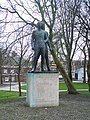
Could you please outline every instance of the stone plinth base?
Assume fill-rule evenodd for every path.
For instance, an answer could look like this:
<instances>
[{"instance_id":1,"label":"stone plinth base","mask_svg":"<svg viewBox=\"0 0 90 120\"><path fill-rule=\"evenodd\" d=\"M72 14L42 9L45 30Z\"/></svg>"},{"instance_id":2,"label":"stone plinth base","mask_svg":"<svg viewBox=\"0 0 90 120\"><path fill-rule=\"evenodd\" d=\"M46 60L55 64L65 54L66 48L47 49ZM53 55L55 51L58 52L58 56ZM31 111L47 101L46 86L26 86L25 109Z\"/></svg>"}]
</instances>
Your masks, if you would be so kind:
<instances>
[{"instance_id":1,"label":"stone plinth base","mask_svg":"<svg viewBox=\"0 0 90 120\"><path fill-rule=\"evenodd\" d=\"M59 104L59 93L58 88L59 90L59 84L58 73L53 72L47 73L43 73L40 72L36 73L28 73L27 84L27 94L26 101L30 107L41 107L54 106L58 106Z\"/></svg>"}]
</instances>

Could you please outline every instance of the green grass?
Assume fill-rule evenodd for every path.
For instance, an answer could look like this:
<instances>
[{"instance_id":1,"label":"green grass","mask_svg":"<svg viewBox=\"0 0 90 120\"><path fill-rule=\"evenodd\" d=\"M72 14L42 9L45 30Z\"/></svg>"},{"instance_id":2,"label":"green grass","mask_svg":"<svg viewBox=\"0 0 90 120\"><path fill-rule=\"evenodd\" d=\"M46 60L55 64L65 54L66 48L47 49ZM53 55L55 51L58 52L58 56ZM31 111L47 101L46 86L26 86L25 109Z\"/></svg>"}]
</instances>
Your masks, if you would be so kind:
<instances>
[{"instance_id":1,"label":"green grass","mask_svg":"<svg viewBox=\"0 0 90 120\"><path fill-rule=\"evenodd\" d=\"M4 101L8 101L20 99L22 97L19 97L19 93L18 92L6 91L0 90L0 102ZM86 83L73 83L74 87L79 90L77 91L82 94L90 94L90 92L89 92L85 90L81 91L78 89L88 89L88 84ZM67 88L64 82L60 82L59 85L59 90L67 90ZM22 89L26 90L26 85L24 85L23 87L22 85ZM64 94L68 92L66 91L64 92L60 92L60 94ZM26 96L26 93L22 93L22 96Z\"/></svg>"},{"instance_id":2,"label":"green grass","mask_svg":"<svg viewBox=\"0 0 90 120\"><path fill-rule=\"evenodd\" d=\"M77 89L88 89L88 84L86 83L73 83L74 87ZM67 90L66 84L64 82L60 82L59 85L59 90Z\"/></svg>"},{"instance_id":3,"label":"green grass","mask_svg":"<svg viewBox=\"0 0 90 120\"><path fill-rule=\"evenodd\" d=\"M19 95L19 93L17 92L8 91L0 90L0 101L7 100L15 100L20 98ZM22 93L22 96L25 96L25 93Z\"/></svg>"},{"instance_id":4,"label":"green grass","mask_svg":"<svg viewBox=\"0 0 90 120\"><path fill-rule=\"evenodd\" d=\"M77 89L88 89L88 84L86 83L73 83L74 87ZM66 84L64 82L60 82L59 85L59 90L67 90ZM22 86L22 89L25 90L26 90L26 85Z\"/></svg>"},{"instance_id":5,"label":"green grass","mask_svg":"<svg viewBox=\"0 0 90 120\"><path fill-rule=\"evenodd\" d=\"M88 92L88 90L86 90L86 89L88 89L88 84L87 83L78 83L77 81L76 83L73 83L74 87L77 89L78 92L82 94L90 94L90 92ZM59 82L59 90L67 90L66 84L64 82ZM26 90L26 85L22 86L22 89ZM67 91L61 92L63 94L67 93ZM82 88L83 90L81 90ZM84 89L85 89L85 90Z\"/></svg>"},{"instance_id":6,"label":"green grass","mask_svg":"<svg viewBox=\"0 0 90 120\"><path fill-rule=\"evenodd\" d=\"M88 89L88 84L87 83L73 83L74 86L80 94L90 94L90 92L88 92L88 90L86 90L86 89ZM64 82L61 82L59 83L59 90L67 90L66 84ZM66 93L66 91L60 93L65 94ZM83 89L82 91L81 89ZM84 90L85 89L85 90Z\"/></svg>"},{"instance_id":7,"label":"green grass","mask_svg":"<svg viewBox=\"0 0 90 120\"><path fill-rule=\"evenodd\" d=\"M73 83L74 87L77 89L79 89L77 91L82 94L90 94L90 91L89 93L87 89L86 91L87 88L88 90L88 84L86 83L80 83L76 82L78 83ZM67 90L66 84L63 82L59 82L59 90ZM23 88L22 89L26 90L26 85L25 85L21 87ZM66 91L64 91L59 93L64 94L68 92ZM80 89L86 89L85 90L80 90Z\"/></svg>"},{"instance_id":8,"label":"green grass","mask_svg":"<svg viewBox=\"0 0 90 120\"><path fill-rule=\"evenodd\" d=\"M22 89L25 90L26 90L26 85L21 86Z\"/></svg>"}]
</instances>

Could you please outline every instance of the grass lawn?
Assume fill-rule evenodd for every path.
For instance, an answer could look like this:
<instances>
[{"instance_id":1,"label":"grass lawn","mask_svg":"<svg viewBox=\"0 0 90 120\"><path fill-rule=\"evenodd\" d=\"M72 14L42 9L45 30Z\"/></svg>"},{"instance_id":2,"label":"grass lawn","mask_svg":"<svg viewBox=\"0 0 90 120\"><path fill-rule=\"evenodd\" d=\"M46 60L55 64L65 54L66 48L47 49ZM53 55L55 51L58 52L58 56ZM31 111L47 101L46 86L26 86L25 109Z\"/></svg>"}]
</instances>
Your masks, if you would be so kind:
<instances>
[{"instance_id":1,"label":"grass lawn","mask_svg":"<svg viewBox=\"0 0 90 120\"><path fill-rule=\"evenodd\" d=\"M19 93L18 92L6 91L0 90L0 102L5 101L16 100L21 98L20 96L19 98ZM88 84L86 83L73 83L73 85L74 85L77 90L78 88L78 92L82 94L90 94L90 92L86 91L87 88L88 90ZM59 90L67 90L67 88L64 82L60 82L59 85ZM22 85L22 89L26 90L26 85L24 85L23 87ZM60 92L60 94L64 94L68 92L66 91L62 92ZM22 96L26 96L26 93L22 93ZM86 89L82 91L80 90L79 92L79 89Z\"/></svg>"},{"instance_id":2,"label":"grass lawn","mask_svg":"<svg viewBox=\"0 0 90 120\"><path fill-rule=\"evenodd\" d=\"M19 93L17 92L8 91L0 90L0 101L7 100L13 100L21 98L19 97ZM22 92L22 96L25 96L27 94L23 93Z\"/></svg>"},{"instance_id":3,"label":"grass lawn","mask_svg":"<svg viewBox=\"0 0 90 120\"><path fill-rule=\"evenodd\" d=\"M77 91L82 94L90 94L90 92L88 92L88 90L86 90L86 89L88 89L88 84L87 83L78 83L78 82L76 83L75 82L73 83L74 86L77 89ZM64 82L59 82L59 90L67 90L66 84ZM22 86L22 89L26 90L26 85ZM60 92L60 94L64 94L67 93L67 91ZM81 89L83 89L82 91ZM84 90L85 89L85 90Z\"/></svg>"},{"instance_id":4,"label":"grass lawn","mask_svg":"<svg viewBox=\"0 0 90 120\"><path fill-rule=\"evenodd\" d=\"M88 89L88 84L86 83L73 83L74 87L77 89ZM59 90L67 90L66 84L63 82L59 82ZM25 90L26 90L26 85L22 86L22 89Z\"/></svg>"},{"instance_id":5,"label":"grass lawn","mask_svg":"<svg viewBox=\"0 0 90 120\"><path fill-rule=\"evenodd\" d=\"M25 90L26 90L26 85L21 86L22 89Z\"/></svg>"},{"instance_id":6,"label":"grass lawn","mask_svg":"<svg viewBox=\"0 0 90 120\"><path fill-rule=\"evenodd\" d=\"M73 83L74 87L77 89L88 89L88 84L86 83ZM66 84L64 82L60 82L59 85L59 90L67 90Z\"/></svg>"}]
</instances>

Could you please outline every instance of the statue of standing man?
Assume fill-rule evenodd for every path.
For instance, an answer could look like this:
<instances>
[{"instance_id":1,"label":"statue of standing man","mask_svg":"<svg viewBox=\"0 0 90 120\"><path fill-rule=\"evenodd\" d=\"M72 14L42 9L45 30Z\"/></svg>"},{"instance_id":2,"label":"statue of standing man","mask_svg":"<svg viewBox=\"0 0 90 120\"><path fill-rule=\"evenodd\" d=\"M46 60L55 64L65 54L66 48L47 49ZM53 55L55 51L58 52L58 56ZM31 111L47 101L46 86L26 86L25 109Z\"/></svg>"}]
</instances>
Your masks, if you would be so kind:
<instances>
[{"instance_id":1,"label":"statue of standing man","mask_svg":"<svg viewBox=\"0 0 90 120\"><path fill-rule=\"evenodd\" d=\"M44 66L45 52L45 40L47 40L47 36L48 38L46 31L42 29L43 23L44 22L38 22L37 25L37 30L33 31L32 36L31 44L32 48L33 51L34 49L34 56L32 64L32 72L34 72L36 70L37 62L39 58L40 54L41 56L41 71L44 71Z\"/></svg>"},{"instance_id":2,"label":"statue of standing man","mask_svg":"<svg viewBox=\"0 0 90 120\"><path fill-rule=\"evenodd\" d=\"M45 59L48 72L49 70L50 72L50 68L48 55L48 47L51 52L51 47L49 38L48 33L49 32L45 31L47 36L47 39L43 40L45 41ZM42 29L45 30L45 25L43 21L42 25Z\"/></svg>"}]
</instances>

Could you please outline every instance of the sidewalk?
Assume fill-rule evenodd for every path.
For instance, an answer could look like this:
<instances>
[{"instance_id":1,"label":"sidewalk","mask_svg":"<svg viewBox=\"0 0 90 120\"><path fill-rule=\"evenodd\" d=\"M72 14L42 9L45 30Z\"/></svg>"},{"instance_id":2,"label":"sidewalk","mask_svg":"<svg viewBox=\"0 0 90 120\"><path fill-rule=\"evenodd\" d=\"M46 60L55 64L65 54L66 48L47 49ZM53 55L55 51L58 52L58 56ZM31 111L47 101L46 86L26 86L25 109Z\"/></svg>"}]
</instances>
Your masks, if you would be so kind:
<instances>
[{"instance_id":1,"label":"sidewalk","mask_svg":"<svg viewBox=\"0 0 90 120\"><path fill-rule=\"evenodd\" d=\"M12 82L11 84L11 88L10 87L10 83L3 83L3 85L0 85L0 90L3 90L10 91L10 88L12 92L13 91L17 91L18 93L19 89L18 82ZM21 83L21 87L23 85L27 85L25 83ZM22 90L21 88L21 92L26 92L26 90Z\"/></svg>"}]
</instances>

